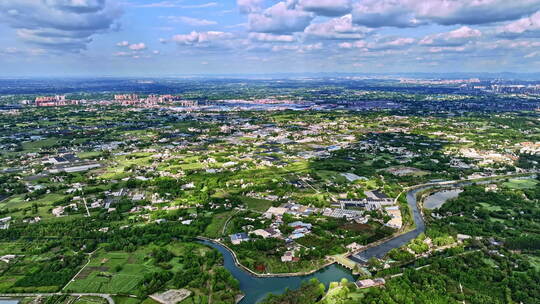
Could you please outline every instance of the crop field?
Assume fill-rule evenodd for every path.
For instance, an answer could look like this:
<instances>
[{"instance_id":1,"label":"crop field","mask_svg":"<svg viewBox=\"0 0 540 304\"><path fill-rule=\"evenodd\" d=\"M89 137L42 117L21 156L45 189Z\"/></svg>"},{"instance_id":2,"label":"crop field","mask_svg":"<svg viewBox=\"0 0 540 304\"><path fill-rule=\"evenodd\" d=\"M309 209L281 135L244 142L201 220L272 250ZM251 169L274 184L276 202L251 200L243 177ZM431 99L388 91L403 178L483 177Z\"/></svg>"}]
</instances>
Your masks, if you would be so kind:
<instances>
[{"instance_id":1,"label":"crop field","mask_svg":"<svg viewBox=\"0 0 540 304\"><path fill-rule=\"evenodd\" d=\"M80 274L65 289L74 292L105 293L130 295L135 293L138 285L146 274L162 270L154 262L151 256L152 246L138 248L135 252L107 252L103 250L99 250ZM167 249L177 256L182 256L186 250L198 250L201 253L209 249L203 246L191 244L189 249L182 243L175 242L167 245ZM174 257L170 262L172 272L177 271L183 268L178 257ZM124 299L121 301L131 304L129 300Z\"/></svg>"},{"instance_id":2,"label":"crop field","mask_svg":"<svg viewBox=\"0 0 540 304\"><path fill-rule=\"evenodd\" d=\"M132 253L120 252L101 252L91 260L91 261L72 283L68 285L67 290L78 292L85 292L108 293L131 294L142 279L143 275L157 269L146 258L149 254L143 249Z\"/></svg>"}]
</instances>

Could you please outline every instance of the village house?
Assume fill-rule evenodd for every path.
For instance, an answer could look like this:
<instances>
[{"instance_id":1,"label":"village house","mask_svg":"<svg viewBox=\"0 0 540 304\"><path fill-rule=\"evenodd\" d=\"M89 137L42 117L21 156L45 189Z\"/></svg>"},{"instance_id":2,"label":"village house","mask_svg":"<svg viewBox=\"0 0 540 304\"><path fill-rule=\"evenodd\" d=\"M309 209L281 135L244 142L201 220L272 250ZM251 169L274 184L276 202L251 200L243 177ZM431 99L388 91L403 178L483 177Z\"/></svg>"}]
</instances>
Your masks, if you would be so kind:
<instances>
[{"instance_id":1,"label":"village house","mask_svg":"<svg viewBox=\"0 0 540 304\"><path fill-rule=\"evenodd\" d=\"M230 235L230 239L232 244L237 245L243 242L248 241L250 240L249 236L245 233L238 233Z\"/></svg>"},{"instance_id":2,"label":"village house","mask_svg":"<svg viewBox=\"0 0 540 304\"><path fill-rule=\"evenodd\" d=\"M355 242L352 243L346 246L347 250L350 252L354 252L359 250L363 248L364 246L359 244Z\"/></svg>"},{"instance_id":3,"label":"village house","mask_svg":"<svg viewBox=\"0 0 540 304\"><path fill-rule=\"evenodd\" d=\"M281 261L284 262L292 262L294 258L294 253L291 251L286 251L282 257L281 256Z\"/></svg>"},{"instance_id":4,"label":"village house","mask_svg":"<svg viewBox=\"0 0 540 304\"><path fill-rule=\"evenodd\" d=\"M7 217L3 218L0 218L0 230L4 230L9 228L10 221L12 220L12 217Z\"/></svg>"},{"instance_id":5,"label":"village house","mask_svg":"<svg viewBox=\"0 0 540 304\"><path fill-rule=\"evenodd\" d=\"M373 287L377 287L385 285L385 280L382 278L377 278L373 279L370 279L360 280L355 283L357 287L357 288L361 289Z\"/></svg>"},{"instance_id":6,"label":"village house","mask_svg":"<svg viewBox=\"0 0 540 304\"><path fill-rule=\"evenodd\" d=\"M386 207L385 210L387 213L391 218L385 225L392 228L399 229L401 228L403 224L402 220L401 211L400 211L398 206L394 206L390 207Z\"/></svg>"},{"instance_id":7,"label":"village house","mask_svg":"<svg viewBox=\"0 0 540 304\"><path fill-rule=\"evenodd\" d=\"M262 237L266 239L267 238L280 238L281 236L281 232L277 229L272 228L269 228L265 229L258 229L251 232L251 233Z\"/></svg>"},{"instance_id":8,"label":"village house","mask_svg":"<svg viewBox=\"0 0 540 304\"><path fill-rule=\"evenodd\" d=\"M17 257L16 255L5 255L0 257L0 261L5 263L9 263Z\"/></svg>"}]
</instances>

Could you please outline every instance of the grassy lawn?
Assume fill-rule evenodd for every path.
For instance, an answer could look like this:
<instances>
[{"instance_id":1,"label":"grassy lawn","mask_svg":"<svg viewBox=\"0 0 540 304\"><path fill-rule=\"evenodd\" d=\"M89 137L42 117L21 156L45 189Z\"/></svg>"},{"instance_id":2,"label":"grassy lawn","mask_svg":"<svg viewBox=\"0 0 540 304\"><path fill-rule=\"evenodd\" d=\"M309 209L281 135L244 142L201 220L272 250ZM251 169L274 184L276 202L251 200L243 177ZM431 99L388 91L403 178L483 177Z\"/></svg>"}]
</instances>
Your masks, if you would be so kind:
<instances>
[{"instance_id":1,"label":"grassy lawn","mask_svg":"<svg viewBox=\"0 0 540 304\"><path fill-rule=\"evenodd\" d=\"M77 156L82 159L88 159L98 157L103 154L101 153L103 152L80 152L82 153L78 153Z\"/></svg>"},{"instance_id":2,"label":"grassy lawn","mask_svg":"<svg viewBox=\"0 0 540 304\"><path fill-rule=\"evenodd\" d=\"M509 188L514 189L530 189L535 187L538 183L538 181L530 179L512 179L507 182L503 183L503 185Z\"/></svg>"},{"instance_id":3,"label":"grassy lawn","mask_svg":"<svg viewBox=\"0 0 540 304\"><path fill-rule=\"evenodd\" d=\"M24 201L23 196L24 195L15 195L17 196L13 196L7 200L3 201L3 203L0 203L0 209L7 208L11 209L14 208L19 208L24 207L25 203L26 204L28 203Z\"/></svg>"},{"instance_id":4,"label":"grassy lawn","mask_svg":"<svg viewBox=\"0 0 540 304\"><path fill-rule=\"evenodd\" d=\"M14 209L19 208L23 209L26 208L31 207L34 203L38 205L38 213L33 213L29 211L25 213L23 211L19 211L11 214L13 216L19 217L20 216L40 216L43 218L55 218L49 210L51 208L52 208L54 203L61 200L65 198L65 195L58 193L49 193L51 194L46 194L36 200L25 201L22 195L14 196L8 200L4 201L4 203L0 203L0 210L5 208Z\"/></svg>"},{"instance_id":5,"label":"grassy lawn","mask_svg":"<svg viewBox=\"0 0 540 304\"><path fill-rule=\"evenodd\" d=\"M27 142L22 144L23 149L27 152L32 152L37 151L41 148L47 148L53 146L57 144L58 140L57 138L50 138L46 139L32 142Z\"/></svg>"},{"instance_id":6,"label":"grassy lawn","mask_svg":"<svg viewBox=\"0 0 540 304\"><path fill-rule=\"evenodd\" d=\"M212 217L212 222L207 227L205 231L205 235L211 238L217 238L221 236L222 236L222 231L225 224L227 220L234 212L235 211L228 211L223 213L217 214Z\"/></svg>"},{"instance_id":7,"label":"grassy lawn","mask_svg":"<svg viewBox=\"0 0 540 304\"><path fill-rule=\"evenodd\" d=\"M502 211L502 208L499 206L493 206L487 203L480 203L481 206L485 209L489 211Z\"/></svg>"},{"instance_id":8,"label":"grassy lawn","mask_svg":"<svg viewBox=\"0 0 540 304\"><path fill-rule=\"evenodd\" d=\"M323 170L319 170L315 172L318 176L326 182L330 181L331 182L335 182L339 184L344 184L348 183L348 180L343 176L337 172L333 171Z\"/></svg>"},{"instance_id":9,"label":"grassy lawn","mask_svg":"<svg viewBox=\"0 0 540 304\"><path fill-rule=\"evenodd\" d=\"M129 297L123 296L114 296L112 297L115 302L115 304L137 304L141 302L141 300L136 298Z\"/></svg>"},{"instance_id":10,"label":"grassy lawn","mask_svg":"<svg viewBox=\"0 0 540 304\"><path fill-rule=\"evenodd\" d=\"M250 209L262 212L266 211L266 210L272 206L272 201L263 199L260 199L243 196L238 197L242 203L246 205Z\"/></svg>"}]
</instances>

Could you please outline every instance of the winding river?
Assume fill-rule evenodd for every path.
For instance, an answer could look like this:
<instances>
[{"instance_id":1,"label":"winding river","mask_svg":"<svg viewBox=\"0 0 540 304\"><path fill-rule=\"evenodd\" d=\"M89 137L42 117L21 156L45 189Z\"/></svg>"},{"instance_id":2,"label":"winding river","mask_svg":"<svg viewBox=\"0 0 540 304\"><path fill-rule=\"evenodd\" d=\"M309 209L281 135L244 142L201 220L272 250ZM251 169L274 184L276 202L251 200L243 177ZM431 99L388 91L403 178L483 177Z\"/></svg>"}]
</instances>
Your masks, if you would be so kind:
<instances>
[{"instance_id":1,"label":"winding river","mask_svg":"<svg viewBox=\"0 0 540 304\"><path fill-rule=\"evenodd\" d=\"M366 263L370 258L374 257L381 258L392 249L400 247L404 245L425 231L425 223L421 213L418 209L416 195L419 192L435 186L426 186L424 187L417 188L407 192L406 198L413 215L413 219L416 225L415 229L404 234L400 235L374 247L371 247L355 255L348 258L358 263Z\"/></svg>"},{"instance_id":2,"label":"winding river","mask_svg":"<svg viewBox=\"0 0 540 304\"><path fill-rule=\"evenodd\" d=\"M242 304L253 304L257 303L266 297L269 293L282 294L287 288L294 289L299 287L303 281L316 278L321 282L328 286L329 282L336 282L346 277L350 282L355 279L349 270L335 264L326 267L310 275L289 277L256 277L247 272L236 265L233 256L229 250L221 245L210 241L202 240L198 242L214 248L221 252L224 258L224 266L240 283L240 288L245 296L239 303ZM391 239L376 246L371 247L349 258L354 261L360 263L364 263L372 257L381 258L392 249L400 247L404 245L425 231L425 223L418 206L416 197L419 192L430 188L441 187L443 183L433 183L409 191L406 198L410 209L411 209L416 227L415 229ZM453 196L442 195L433 198L432 205L441 206L448 199ZM458 188L471 184L472 182L462 181L463 182L448 183L444 184L445 188L449 187Z\"/></svg>"},{"instance_id":3,"label":"winding river","mask_svg":"<svg viewBox=\"0 0 540 304\"><path fill-rule=\"evenodd\" d=\"M346 277L350 282L355 280L350 271L335 264L328 266L313 274L305 276L283 277L256 277L250 274L236 265L232 255L226 248L219 244L207 241L199 241L199 242L212 247L221 252L224 258L224 266L240 283L240 288L245 296L239 303L242 304L253 304L258 302L265 298L270 293L280 294L284 292L286 288L293 289L300 287L301 283L312 278L316 278L327 286L330 282L334 282Z\"/></svg>"}]
</instances>

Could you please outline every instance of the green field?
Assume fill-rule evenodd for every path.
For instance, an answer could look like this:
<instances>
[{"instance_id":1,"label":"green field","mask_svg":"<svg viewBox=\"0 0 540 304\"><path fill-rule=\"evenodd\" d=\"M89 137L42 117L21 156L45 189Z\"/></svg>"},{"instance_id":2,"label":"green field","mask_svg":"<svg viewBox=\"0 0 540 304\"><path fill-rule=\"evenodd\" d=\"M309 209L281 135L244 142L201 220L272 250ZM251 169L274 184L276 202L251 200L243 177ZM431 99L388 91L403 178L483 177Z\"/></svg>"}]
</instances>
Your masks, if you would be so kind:
<instances>
[{"instance_id":1,"label":"green field","mask_svg":"<svg viewBox=\"0 0 540 304\"><path fill-rule=\"evenodd\" d=\"M85 297L80 297L72 303L77 304L106 304L108 303L106 299L101 297L83 296Z\"/></svg>"},{"instance_id":2,"label":"green field","mask_svg":"<svg viewBox=\"0 0 540 304\"><path fill-rule=\"evenodd\" d=\"M70 283L66 289L75 292L90 292L109 293L130 294L134 292L143 275L157 269L151 262L145 259L148 253L144 250L138 250L132 253L118 252L106 252L100 251L91 261L79 275L74 282ZM117 266L121 268L118 272Z\"/></svg>"},{"instance_id":3,"label":"green field","mask_svg":"<svg viewBox=\"0 0 540 304\"><path fill-rule=\"evenodd\" d=\"M243 196L238 197L242 203L246 205L247 205L248 209L263 212L265 211L272 206L272 201L264 199L260 199Z\"/></svg>"},{"instance_id":4,"label":"green field","mask_svg":"<svg viewBox=\"0 0 540 304\"><path fill-rule=\"evenodd\" d=\"M222 236L222 234L223 228L228 218L232 215L234 211L229 211L223 213L217 214L212 217L212 222L207 226L204 234L209 237L212 238L217 238Z\"/></svg>"},{"instance_id":5,"label":"green field","mask_svg":"<svg viewBox=\"0 0 540 304\"><path fill-rule=\"evenodd\" d=\"M27 142L22 144L23 149L28 152L35 152L42 148L48 148L53 146L57 144L58 143L58 139L54 138L50 138L46 139L32 142Z\"/></svg>"},{"instance_id":6,"label":"green field","mask_svg":"<svg viewBox=\"0 0 540 304\"><path fill-rule=\"evenodd\" d=\"M536 187L538 183L538 181L531 179L511 179L507 182L503 183L504 186L513 189L530 189Z\"/></svg>"},{"instance_id":7,"label":"green field","mask_svg":"<svg viewBox=\"0 0 540 304\"><path fill-rule=\"evenodd\" d=\"M487 203L479 203L479 205L480 205L485 209L489 211L502 211L503 209L499 206L494 206Z\"/></svg>"},{"instance_id":8,"label":"green field","mask_svg":"<svg viewBox=\"0 0 540 304\"><path fill-rule=\"evenodd\" d=\"M151 257L151 252L152 248L149 246L137 249L135 252L107 252L103 250L99 250L93 257L90 262L78 276L76 279L67 286L66 290L73 292L105 293L131 295L135 293L138 285L145 275L162 269L155 265ZM176 255L181 256L186 249L182 243L175 242L166 247ZM182 269L182 265L179 261L178 257L174 257L170 262L172 271L176 271ZM131 304L129 300L123 297L122 301L126 303ZM208 249L201 246L201 252Z\"/></svg>"}]
</instances>

